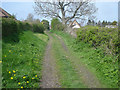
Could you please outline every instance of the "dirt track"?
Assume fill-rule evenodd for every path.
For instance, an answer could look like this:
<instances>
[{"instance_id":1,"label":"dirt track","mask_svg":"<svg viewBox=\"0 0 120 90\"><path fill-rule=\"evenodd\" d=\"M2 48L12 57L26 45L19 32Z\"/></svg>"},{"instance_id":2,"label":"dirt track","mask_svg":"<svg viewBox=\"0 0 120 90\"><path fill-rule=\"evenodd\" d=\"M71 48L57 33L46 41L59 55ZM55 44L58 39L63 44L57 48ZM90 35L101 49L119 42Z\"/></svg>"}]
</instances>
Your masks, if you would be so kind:
<instances>
[{"instance_id":1,"label":"dirt track","mask_svg":"<svg viewBox=\"0 0 120 90\"><path fill-rule=\"evenodd\" d=\"M56 67L55 59L52 54L53 54L52 51L52 39L53 39L48 33L49 39L49 40L46 50L44 59L43 63L42 78L42 88L56 88L60 87L59 84L58 80L57 71L55 67Z\"/></svg>"},{"instance_id":2,"label":"dirt track","mask_svg":"<svg viewBox=\"0 0 120 90\"><path fill-rule=\"evenodd\" d=\"M45 88L60 88L59 78L57 74L57 71L60 71L58 70L56 70L56 64L55 62L56 58L52 56L55 56L55 53L51 52L53 51L51 50L55 48L52 48L52 45L54 40L52 39L54 39L48 32L49 40L48 44L47 46L45 55L43 65L42 80L42 87ZM73 67L74 65L75 70L79 75L82 79L82 81L86 87L87 86L89 88L100 88L102 87L99 81L95 75L86 68L86 66L81 64L75 61L80 61L79 58L71 54L67 48L67 47L64 42L64 41L60 36L56 35L54 35L57 39L58 42L60 42L60 44L64 50L64 51L68 57L69 60L71 60Z\"/></svg>"}]
</instances>

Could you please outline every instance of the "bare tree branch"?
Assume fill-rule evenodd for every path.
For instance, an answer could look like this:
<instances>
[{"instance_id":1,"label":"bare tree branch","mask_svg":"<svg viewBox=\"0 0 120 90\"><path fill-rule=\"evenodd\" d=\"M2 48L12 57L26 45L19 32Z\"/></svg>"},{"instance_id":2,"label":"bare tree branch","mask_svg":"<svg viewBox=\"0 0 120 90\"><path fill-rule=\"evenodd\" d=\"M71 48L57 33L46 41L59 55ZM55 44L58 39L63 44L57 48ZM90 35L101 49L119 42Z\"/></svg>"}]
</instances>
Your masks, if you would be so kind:
<instances>
[{"instance_id":1,"label":"bare tree branch","mask_svg":"<svg viewBox=\"0 0 120 90\"><path fill-rule=\"evenodd\" d=\"M79 19L84 18L88 16L88 17L96 12L97 9L96 8L94 4L90 2L92 1L90 0L78 0L78 2L71 2L67 0L59 0L55 2L55 1L42 2L42 0L35 0L35 4L34 11L39 15L41 15L45 17L49 17L54 18L52 17L57 17L61 20L63 24L65 24L71 20L75 18Z\"/></svg>"}]
</instances>

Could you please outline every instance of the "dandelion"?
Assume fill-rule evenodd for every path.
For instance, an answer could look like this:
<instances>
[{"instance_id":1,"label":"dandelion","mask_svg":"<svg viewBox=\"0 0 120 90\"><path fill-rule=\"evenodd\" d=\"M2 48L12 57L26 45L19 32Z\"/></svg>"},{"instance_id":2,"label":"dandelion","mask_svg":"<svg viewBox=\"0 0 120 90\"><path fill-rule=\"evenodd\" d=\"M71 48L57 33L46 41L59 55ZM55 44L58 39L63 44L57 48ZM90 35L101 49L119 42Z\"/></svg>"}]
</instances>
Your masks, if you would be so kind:
<instances>
[{"instance_id":1,"label":"dandelion","mask_svg":"<svg viewBox=\"0 0 120 90\"><path fill-rule=\"evenodd\" d=\"M16 74L13 75L16 76Z\"/></svg>"},{"instance_id":2,"label":"dandelion","mask_svg":"<svg viewBox=\"0 0 120 90\"><path fill-rule=\"evenodd\" d=\"M13 79L13 77L10 78Z\"/></svg>"},{"instance_id":3,"label":"dandelion","mask_svg":"<svg viewBox=\"0 0 120 90\"><path fill-rule=\"evenodd\" d=\"M11 73L10 70L9 73Z\"/></svg>"},{"instance_id":4,"label":"dandelion","mask_svg":"<svg viewBox=\"0 0 120 90\"><path fill-rule=\"evenodd\" d=\"M34 79L33 77L32 79Z\"/></svg>"},{"instance_id":5,"label":"dandelion","mask_svg":"<svg viewBox=\"0 0 120 90\"><path fill-rule=\"evenodd\" d=\"M3 62L1 61L0 61L1 64Z\"/></svg>"},{"instance_id":6,"label":"dandelion","mask_svg":"<svg viewBox=\"0 0 120 90\"><path fill-rule=\"evenodd\" d=\"M15 73L15 70L12 71Z\"/></svg>"},{"instance_id":7,"label":"dandelion","mask_svg":"<svg viewBox=\"0 0 120 90\"><path fill-rule=\"evenodd\" d=\"M11 50L8 51L11 52Z\"/></svg>"},{"instance_id":8,"label":"dandelion","mask_svg":"<svg viewBox=\"0 0 120 90\"><path fill-rule=\"evenodd\" d=\"M19 82L18 84L20 85L22 83Z\"/></svg>"},{"instance_id":9,"label":"dandelion","mask_svg":"<svg viewBox=\"0 0 120 90\"><path fill-rule=\"evenodd\" d=\"M8 57L6 55L3 57Z\"/></svg>"},{"instance_id":10,"label":"dandelion","mask_svg":"<svg viewBox=\"0 0 120 90\"><path fill-rule=\"evenodd\" d=\"M29 83L29 81L26 82Z\"/></svg>"},{"instance_id":11,"label":"dandelion","mask_svg":"<svg viewBox=\"0 0 120 90\"><path fill-rule=\"evenodd\" d=\"M23 88L23 86L20 87Z\"/></svg>"},{"instance_id":12,"label":"dandelion","mask_svg":"<svg viewBox=\"0 0 120 90\"><path fill-rule=\"evenodd\" d=\"M23 76L23 80L24 79L27 77Z\"/></svg>"},{"instance_id":13,"label":"dandelion","mask_svg":"<svg viewBox=\"0 0 120 90\"><path fill-rule=\"evenodd\" d=\"M37 77L37 75L34 76Z\"/></svg>"}]
</instances>

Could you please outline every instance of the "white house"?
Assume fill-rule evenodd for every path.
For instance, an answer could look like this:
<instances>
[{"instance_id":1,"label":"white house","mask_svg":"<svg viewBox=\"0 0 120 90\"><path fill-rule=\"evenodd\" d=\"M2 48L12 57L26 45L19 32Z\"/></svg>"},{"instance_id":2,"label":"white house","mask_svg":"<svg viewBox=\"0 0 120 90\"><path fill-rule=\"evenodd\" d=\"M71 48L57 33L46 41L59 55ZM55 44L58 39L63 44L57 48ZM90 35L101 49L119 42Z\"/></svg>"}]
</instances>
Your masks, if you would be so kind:
<instances>
[{"instance_id":1,"label":"white house","mask_svg":"<svg viewBox=\"0 0 120 90\"><path fill-rule=\"evenodd\" d=\"M68 26L74 29L76 28L80 28L81 27L79 23L75 20L72 22L70 22Z\"/></svg>"},{"instance_id":2,"label":"white house","mask_svg":"<svg viewBox=\"0 0 120 90\"><path fill-rule=\"evenodd\" d=\"M105 28L117 28L117 26L115 25L106 25Z\"/></svg>"}]
</instances>

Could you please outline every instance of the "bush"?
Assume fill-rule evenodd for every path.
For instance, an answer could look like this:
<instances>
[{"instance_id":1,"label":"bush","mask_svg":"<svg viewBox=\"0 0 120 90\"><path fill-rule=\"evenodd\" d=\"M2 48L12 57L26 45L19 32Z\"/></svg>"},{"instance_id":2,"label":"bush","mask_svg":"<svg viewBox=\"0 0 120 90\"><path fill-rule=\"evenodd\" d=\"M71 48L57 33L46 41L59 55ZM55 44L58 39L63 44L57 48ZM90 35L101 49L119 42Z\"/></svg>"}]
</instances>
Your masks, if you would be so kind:
<instances>
[{"instance_id":1,"label":"bush","mask_svg":"<svg viewBox=\"0 0 120 90\"><path fill-rule=\"evenodd\" d=\"M18 26L16 21L12 19L8 18L9 19L4 19L3 17L2 22L2 32L3 36L7 36L11 35L15 33L17 34L18 32Z\"/></svg>"},{"instance_id":2,"label":"bush","mask_svg":"<svg viewBox=\"0 0 120 90\"><path fill-rule=\"evenodd\" d=\"M44 33L45 28L44 27L41 23L37 24L33 24L33 32Z\"/></svg>"},{"instance_id":3,"label":"bush","mask_svg":"<svg viewBox=\"0 0 120 90\"><path fill-rule=\"evenodd\" d=\"M42 20L42 24L43 24L45 29L48 30L49 30L49 21L45 20Z\"/></svg>"},{"instance_id":4,"label":"bush","mask_svg":"<svg viewBox=\"0 0 120 90\"><path fill-rule=\"evenodd\" d=\"M117 28L114 29L110 28L112 29L108 28L97 27L89 26L85 26L87 27L80 28L78 32L77 33L77 42L81 41L85 41L83 42L88 43L96 48L99 46L103 46L105 51L107 51L107 53L113 54L117 54L118 52L118 46L120 43L118 41L118 32Z\"/></svg>"},{"instance_id":5,"label":"bush","mask_svg":"<svg viewBox=\"0 0 120 90\"><path fill-rule=\"evenodd\" d=\"M52 30L58 30L62 31L66 28L65 27L59 20L60 19L54 18L53 20L52 18L51 25Z\"/></svg>"},{"instance_id":6,"label":"bush","mask_svg":"<svg viewBox=\"0 0 120 90\"><path fill-rule=\"evenodd\" d=\"M38 23L31 23L31 24L27 22L23 22L15 20L16 19L8 18L3 18L2 21L2 34L4 40L6 41L4 38L7 37L11 37L9 39L10 39L16 42L19 41L19 34L23 32L24 31L31 31L40 33L44 33L44 26L42 24ZM7 42L8 41L10 40L7 40Z\"/></svg>"}]
</instances>

